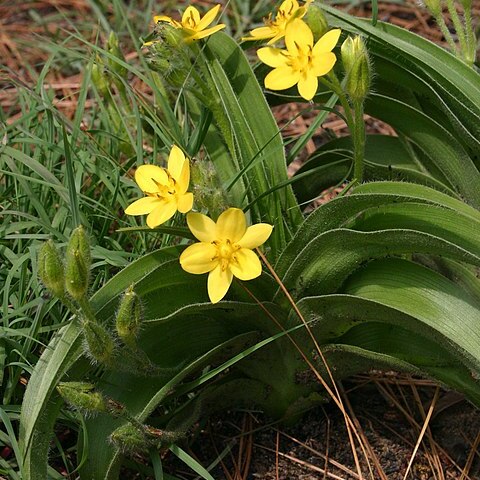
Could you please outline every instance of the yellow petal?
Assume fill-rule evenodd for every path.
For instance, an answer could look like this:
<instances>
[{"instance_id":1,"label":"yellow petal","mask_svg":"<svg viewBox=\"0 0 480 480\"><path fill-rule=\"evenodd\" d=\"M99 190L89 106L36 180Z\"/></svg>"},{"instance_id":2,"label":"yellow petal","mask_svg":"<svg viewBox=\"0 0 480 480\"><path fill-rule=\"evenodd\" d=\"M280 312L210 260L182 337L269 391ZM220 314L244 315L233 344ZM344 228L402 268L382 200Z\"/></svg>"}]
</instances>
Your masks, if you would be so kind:
<instances>
[{"instance_id":1,"label":"yellow petal","mask_svg":"<svg viewBox=\"0 0 480 480\"><path fill-rule=\"evenodd\" d=\"M267 42L267 45L271 45L275 43L279 40L285 36L285 29L278 29L277 27L277 31L276 35Z\"/></svg>"},{"instance_id":2,"label":"yellow petal","mask_svg":"<svg viewBox=\"0 0 480 480\"><path fill-rule=\"evenodd\" d=\"M313 48L313 56L317 55L321 53L331 52L336 45L339 39L341 33L341 29L333 29L325 34L318 40Z\"/></svg>"},{"instance_id":3,"label":"yellow petal","mask_svg":"<svg viewBox=\"0 0 480 480\"><path fill-rule=\"evenodd\" d=\"M272 90L282 90L287 89L298 83L300 77L300 73L294 70L290 67L281 67L275 69L268 74L265 78L265 87Z\"/></svg>"},{"instance_id":4,"label":"yellow petal","mask_svg":"<svg viewBox=\"0 0 480 480\"><path fill-rule=\"evenodd\" d=\"M270 38L276 35L276 30L270 27L266 26L262 27L256 28L249 32L250 36L251 37L247 37L241 39L243 40L257 40Z\"/></svg>"},{"instance_id":5,"label":"yellow petal","mask_svg":"<svg viewBox=\"0 0 480 480\"><path fill-rule=\"evenodd\" d=\"M216 303L220 301L226 294L229 288L233 278L232 272L227 268L226 270L222 270L221 266L219 264L215 269L211 271L208 277L208 291L209 297L212 303Z\"/></svg>"},{"instance_id":6,"label":"yellow petal","mask_svg":"<svg viewBox=\"0 0 480 480\"><path fill-rule=\"evenodd\" d=\"M283 13L284 15L287 14L289 15L295 12L299 7L298 1L296 0L284 0L278 9L278 11Z\"/></svg>"},{"instance_id":7,"label":"yellow petal","mask_svg":"<svg viewBox=\"0 0 480 480\"><path fill-rule=\"evenodd\" d=\"M242 238L246 231L246 220L244 212L237 208L229 208L218 217L216 224L216 240L230 240L230 242L235 243Z\"/></svg>"},{"instance_id":8,"label":"yellow petal","mask_svg":"<svg viewBox=\"0 0 480 480\"><path fill-rule=\"evenodd\" d=\"M181 149L177 145L173 145L170 152L168 160L167 169L170 174L177 182L180 177L186 158L184 154Z\"/></svg>"},{"instance_id":9,"label":"yellow petal","mask_svg":"<svg viewBox=\"0 0 480 480\"><path fill-rule=\"evenodd\" d=\"M257 54L260 60L267 65L275 68L278 67L283 67L287 66L289 59L287 51L276 48L268 47L264 47L257 50Z\"/></svg>"},{"instance_id":10,"label":"yellow petal","mask_svg":"<svg viewBox=\"0 0 480 480\"><path fill-rule=\"evenodd\" d=\"M168 23L172 24L172 18L164 15L156 15L158 16L154 16L154 23L156 24L162 21L164 22L168 22Z\"/></svg>"},{"instance_id":11,"label":"yellow petal","mask_svg":"<svg viewBox=\"0 0 480 480\"><path fill-rule=\"evenodd\" d=\"M158 184L164 185L168 185L168 176L164 169L154 165L142 165L136 170L135 175L135 180L138 185L143 192L154 193L158 191Z\"/></svg>"},{"instance_id":12,"label":"yellow petal","mask_svg":"<svg viewBox=\"0 0 480 480\"><path fill-rule=\"evenodd\" d=\"M158 206L148 215L147 220L147 224L150 228L154 228L164 223L168 220L174 215L177 210L176 206L176 202L164 200L163 199L158 202Z\"/></svg>"},{"instance_id":13,"label":"yellow petal","mask_svg":"<svg viewBox=\"0 0 480 480\"><path fill-rule=\"evenodd\" d=\"M222 5L218 4L207 12L205 14L201 19L198 24L197 27L198 30L203 30L211 24L217 15L221 6Z\"/></svg>"},{"instance_id":14,"label":"yellow petal","mask_svg":"<svg viewBox=\"0 0 480 480\"><path fill-rule=\"evenodd\" d=\"M190 40L198 40L202 38L204 38L226 27L226 25L224 24L219 24L213 27L199 32L189 37Z\"/></svg>"},{"instance_id":15,"label":"yellow petal","mask_svg":"<svg viewBox=\"0 0 480 480\"><path fill-rule=\"evenodd\" d=\"M302 20L298 19L295 19L289 22L286 28L285 38L285 42L287 49L292 55L296 56L298 53L298 48L304 50L309 48L307 47L312 47L314 39L312 32L306 23Z\"/></svg>"},{"instance_id":16,"label":"yellow petal","mask_svg":"<svg viewBox=\"0 0 480 480\"><path fill-rule=\"evenodd\" d=\"M199 12L195 7L191 6L189 6L185 11L182 16L182 25L190 28L194 28L197 26L200 21L200 16Z\"/></svg>"},{"instance_id":17,"label":"yellow petal","mask_svg":"<svg viewBox=\"0 0 480 480\"><path fill-rule=\"evenodd\" d=\"M243 248L235 253L235 257L236 261L232 261L229 263L229 267L235 277L239 278L241 280L250 280L256 278L261 275L262 269L261 262L256 254L250 249Z\"/></svg>"},{"instance_id":18,"label":"yellow petal","mask_svg":"<svg viewBox=\"0 0 480 480\"><path fill-rule=\"evenodd\" d=\"M196 274L203 274L212 271L218 265L218 260L212 260L215 256L217 252L216 247L210 243L204 243L202 242L191 245L184 250L180 256L180 263L183 269L189 273Z\"/></svg>"},{"instance_id":19,"label":"yellow petal","mask_svg":"<svg viewBox=\"0 0 480 480\"><path fill-rule=\"evenodd\" d=\"M194 198L192 193L187 193L183 195L179 195L177 198L177 208L180 213L186 213L190 211L192 209L193 203Z\"/></svg>"},{"instance_id":20,"label":"yellow petal","mask_svg":"<svg viewBox=\"0 0 480 480\"><path fill-rule=\"evenodd\" d=\"M311 72L316 76L322 76L328 73L332 69L336 62L336 56L333 52L328 52L319 55L312 58L312 67Z\"/></svg>"},{"instance_id":21,"label":"yellow petal","mask_svg":"<svg viewBox=\"0 0 480 480\"><path fill-rule=\"evenodd\" d=\"M162 200L152 197L144 197L134 202L125 209L125 214L130 215L142 215L150 213L158 204Z\"/></svg>"},{"instance_id":22,"label":"yellow petal","mask_svg":"<svg viewBox=\"0 0 480 480\"><path fill-rule=\"evenodd\" d=\"M298 83L298 89L299 93L304 99L309 101L313 98L317 91L318 87L318 82L317 77L312 73L314 72L309 72L308 74L302 75Z\"/></svg>"},{"instance_id":23,"label":"yellow petal","mask_svg":"<svg viewBox=\"0 0 480 480\"><path fill-rule=\"evenodd\" d=\"M270 236L273 230L273 226L268 224L263 223L259 223L248 227L244 235L237 243L240 247L248 249L252 249L257 247L265 243Z\"/></svg>"},{"instance_id":24,"label":"yellow petal","mask_svg":"<svg viewBox=\"0 0 480 480\"><path fill-rule=\"evenodd\" d=\"M216 239L216 226L215 222L205 215L198 213L189 213L187 216L187 223L191 231L196 238L202 242L210 243Z\"/></svg>"}]
</instances>

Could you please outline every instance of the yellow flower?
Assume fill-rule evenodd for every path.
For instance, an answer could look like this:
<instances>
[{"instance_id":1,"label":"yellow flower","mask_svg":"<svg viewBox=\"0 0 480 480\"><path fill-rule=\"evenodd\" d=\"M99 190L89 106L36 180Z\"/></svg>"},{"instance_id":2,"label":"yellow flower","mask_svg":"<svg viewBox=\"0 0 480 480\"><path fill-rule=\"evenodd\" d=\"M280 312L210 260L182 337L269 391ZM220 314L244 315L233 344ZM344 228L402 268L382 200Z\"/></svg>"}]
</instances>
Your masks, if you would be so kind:
<instances>
[{"instance_id":1,"label":"yellow flower","mask_svg":"<svg viewBox=\"0 0 480 480\"><path fill-rule=\"evenodd\" d=\"M169 220L177 212L185 213L191 210L193 203L193 194L187 191L190 179L190 170L189 161L178 147L174 145L170 152L167 169L152 165L142 165L135 171L135 181L146 196L132 203L124 212L129 215L141 215L148 214L147 224L151 229Z\"/></svg>"},{"instance_id":2,"label":"yellow flower","mask_svg":"<svg viewBox=\"0 0 480 480\"><path fill-rule=\"evenodd\" d=\"M221 6L220 4L210 9L201 19L199 11L195 7L191 6L188 7L183 14L181 22L179 22L167 16L161 15L153 17L155 24L164 21L176 28L182 29L187 41L188 40L197 40L208 36L226 27L225 24L219 24L211 28L207 28L213 21L217 15Z\"/></svg>"},{"instance_id":3,"label":"yellow flower","mask_svg":"<svg viewBox=\"0 0 480 480\"><path fill-rule=\"evenodd\" d=\"M242 40L259 40L270 39L268 44L272 44L285 36L286 26L292 20L296 18L302 18L305 14L309 5L314 0L307 0L304 6L300 6L297 0L286 0L280 5L273 21L271 13L264 21L266 26L257 28L252 30L249 37L242 38Z\"/></svg>"},{"instance_id":4,"label":"yellow flower","mask_svg":"<svg viewBox=\"0 0 480 480\"><path fill-rule=\"evenodd\" d=\"M208 281L208 294L212 303L218 303L226 294L234 276L242 280L250 280L259 276L263 270L258 256L251 250L261 245L268 239L273 229L271 225L262 223L253 225L247 228L245 215L242 210L235 208L229 208L220 215L216 223L208 217L199 213L191 213L187 215L187 224L194 235L200 242L187 247L180 256L180 262L183 269L192 274L203 274L209 272Z\"/></svg>"},{"instance_id":5,"label":"yellow flower","mask_svg":"<svg viewBox=\"0 0 480 480\"><path fill-rule=\"evenodd\" d=\"M296 18L287 25L285 38L286 50L270 47L265 47L258 50L257 54L261 61L274 68L265 78L265 87L272 90L282 90L287 89L298 83L299 94L306 100L311 100L318 89L318 77L327 74L333 67L336 61L336 56L332 51L338 41L341 31L337 29L331 30L324 35L314 44L313 34L305 22Z\"/></svg>"}]
</instances>

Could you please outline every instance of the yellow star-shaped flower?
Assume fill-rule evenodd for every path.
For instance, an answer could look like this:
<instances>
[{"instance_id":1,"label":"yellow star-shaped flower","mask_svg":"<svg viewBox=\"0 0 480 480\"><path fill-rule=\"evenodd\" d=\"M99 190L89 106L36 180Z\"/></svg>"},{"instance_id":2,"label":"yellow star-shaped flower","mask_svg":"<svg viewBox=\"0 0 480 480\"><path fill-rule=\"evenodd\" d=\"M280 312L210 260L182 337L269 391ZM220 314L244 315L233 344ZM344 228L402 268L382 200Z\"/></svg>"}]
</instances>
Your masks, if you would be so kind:
<instances>
[{"instance_id":1,"label":"yellow star-shaped flower","mask_svg":"<svg viewBox=\"0 0 480 480\"><path fill-rule=\"evenodd\" d=\"M199 12L195 7L191 6L188 7L183 14L181 22L179 22L167 16L161 15L153 17L156 24L160 22L166 22L176 28L182 29L186 40L197 40L208 36L226 27L226 24L219 24L211 28L207 28L214 20L218 13L221 6L220 4L210 9L202 18Z\"/></svg>"},{"instance_id":2,"label":"yellow star-shaped flower","mask_svg":"<svg viewBox=\"0 0 480 480\"><path fill-rule=\"evenodd\" d=\"M226 294L234 276L242 280L250 280L259 276L263 270L258 256L251 250L261 245L268 239L273 229L271 225L262 223L253 225L247 228L245 215L242 210L235 208L229 208L220 215L216 223L208 217L199 213L191 213L187 215L187 224L194 235L200 242L187 247L180 256L180 264L185 271L194 274L203 274L209 272L208 281L208 294L212 303L218 303Z\"/></svg>"},{"instance_id":3,"label":"yellow star-shaped flower","mask_svg":"<svg viewBox=\"0 0 480 480\"><path fill-rule=\"evenodd\" d=\"M249 34L251 36L242 38L242 40L261 40L270 39L268 44L272 44L276 42L280 39L285 36L286 28L287 24L292 20L296 18L302 18L305 14L312 0L307 0L304 5L300 6L297 0L285 0L278 9L274 19L272 19L271 13L268 17L264 19L265 26L253 29Z\"/></svg>"},{"instance_id":4,"label":"yellow star-shaped flower","mask_svg":"<svg viewBox=\"0 0 480 480\"><path fill-rule=\"evenodd\" d=\"M190 170L189 161L178 147L174 145L170 152L167 169L154 165L142 165L135 171L135 181L146 196L132 203L124 212L129 215L141 215L148 214L147 225L151 228L158 226L171 218L177 212L186 213L192 209L193 203L193 193L187 192L190 179Z\"/></svg>"},{"instance_id":5,"label":"yellow star-shaped flower","mask_svg":"<svg viewBox=\"0 0 480 480\"><path fill-rule=\"evenodd\" d=\"M327 74L333 67L336 61L336 56L332 51L337 43L341 33L340 29L331 30L324 35L314 44L313 33L305 22L299 19L295 19L287 25L285 37L286 50L270 47L261 48L257 52L259 59L266 64L275 68L265 78L265 87L271 90L282 90L287 89L297 84L299 93L305 100L311 100L318 89L318 77Z\"/></svg>"}]
</instances>

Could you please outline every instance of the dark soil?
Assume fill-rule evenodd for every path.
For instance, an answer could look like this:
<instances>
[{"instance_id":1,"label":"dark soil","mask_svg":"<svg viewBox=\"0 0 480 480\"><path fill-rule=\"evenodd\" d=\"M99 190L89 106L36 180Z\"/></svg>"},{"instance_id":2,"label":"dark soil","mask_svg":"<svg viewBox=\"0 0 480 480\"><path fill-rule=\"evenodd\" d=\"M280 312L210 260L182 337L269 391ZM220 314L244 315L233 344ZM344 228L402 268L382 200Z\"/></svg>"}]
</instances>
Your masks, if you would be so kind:
<instances>
[{"instance_id":1,"label":"dark soil","mask_svg":"<svg viewBox=\"0 0 480 480\"><path fill-rule=\"evenodd\" d=\"M322 407L310 412L297 425L287 426L269 423L269 419L257 412L231 412L211 420L199 433L187 451L204 466L210 465L224 454L223 458L211 472L215 480L281 480L354 479L359 478L342 414L332 401ZM429 382L396 375L373 374L367 377L356 377L344 385L351 405L350 417L355 416L372 451L379 465L370 457L370 471L361 448L357 445L356 451L364 478L399 480L403 479L422 428L424 418L432 402L437 387ZM440 390L428 427L410 468L409 479L427 480L434 479L480 479L480 454L477 447L480 440L480 412L457 394ZM167 455L165 459L167 469L180 479L191 479L197 476Z\"/></svg>"}]
</instances>

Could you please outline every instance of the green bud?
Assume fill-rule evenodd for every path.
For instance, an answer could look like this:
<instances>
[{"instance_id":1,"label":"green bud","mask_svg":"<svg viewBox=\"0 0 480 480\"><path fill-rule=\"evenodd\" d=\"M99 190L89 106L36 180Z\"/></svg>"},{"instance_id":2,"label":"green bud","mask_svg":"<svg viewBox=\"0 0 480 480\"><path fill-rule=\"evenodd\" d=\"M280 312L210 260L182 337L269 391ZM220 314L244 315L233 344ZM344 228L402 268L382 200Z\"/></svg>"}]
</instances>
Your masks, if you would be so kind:
<instances>
[{"instance_id":1,"label":"green bud","mask_svg":"<svg viewBox=\"0 0 480 480\"><path fill-rule=\"evenodd\" d=\"M197 48L192 45L190 47L185 43L184 36L181 29L175 28L167 24L163 23L157 27L157 39L151 44L149 49L150 57L148 60L151 68L161 74L164 79L174 88L180 88L184 86L192 66L192 52L191 48Z\"/></svg>"},{"instance_id":2,"label":"green bud","mask_svg":"<svg viewBox=\"0 0 480 480\"><path fill-rule=\"evenodd\" d=\"M164 41L167 46L170 47L170 51L172 52L176 49L183 48L185 45L183 30L164 23L161 27L160 34Z\"/></svg>"},{"instance_id":3,"label":"green bud","mask_svg":"<svg viewBox=\"0 0 480 480\"><path fill-rule=\"evenodd\" d=\"M125 454L130 454L133 452L138 452L140 453L148 451L151 445L144 431L129 423L123 425L112 432L110 436L110 440L119 450Z\"/></svg>"},{"instance_id":4,"label":"green bud","mask_svg":"<svg viewBox=\"0 0 480 480\"><path fill-rule=\"evenodd\" d=\"M109 37L107 41L106 50L111 54L120 60L125 62L125 58L119 46L118 38L114 31L110 31ZM126 79L128 72L127 68L121 65L117 62L111 59L112 58L107 58L108 65L113 72L117 73L121 77Z\"/></svg>"},{"instance_id":5,"label":"green bud","mask_svg":"<svg viewBox=\"0 0 480 480\"><path fill-rule=\"evenodd\" d=\"M211 216L216 217L227 208L230 203L225 192L225 189L221 187L218 175L213 165L213 163L205 159L194 162L191 167L191 183L193 187L196 206L200 209L208 210Z\"/></svg>"},{"instance_id":6,"label":"green bud","mask_svg":"<svg viewBox=\"0 0 480 480\"><path fill-rule=\"evenodd\" d=\"M131 286L125 293L120 303L120 305L116 319L116 330L118 335L127 346L135 347L136 343L136 339L140 330L142 321L142 307L140 299Z\"/></svg>"},{"instance_id":7,"label":"green bud","mask_svg":"<svg viewBox=\"0 0 480 480\"><path fill-rule=\"evenodd\" d=\"M91 76L92 82L95 87L98 91L103 97L110 97L109 84L109 80L107 75L105 71L104 64L100 57L97 55L96 59L92 66L91 72Z\"/></svg>"},{"instance_id":8,"label":"green bud","mask_svg":"<svg viewBox=\"0 0 480 480\"><path fill-rule=\"evenodd\" d=\"M315 42L324 35L328 31L329 27L328 22L322 10L319 6L315 5L310 5L305 16L304 20L310 28L314 36Z\"/></svg>"},{"instance_id":9,"label":"green bud","mask_svg":"<svg viewBox=\"0 0 480 480\"><path fill-rule=\"evenodd\" d=\"M355 38L349 37L343 43L341 49L342 59L346 75L346 80L345 89L347 93L353 101L363 101L368 93L371 81L371 68L368 53L365 44L360 36L356 36Z\"/></svg>"},{"instance_id":10,"label":"green bud","mask_svg":"<svg viewBox=\"0 0 480 480\"><path fill-rule=\"evenodd\" d=\"M89 284L89 277L91 261L90 246L88 237L83 227L79 226L73 231L67 248L66 257L65 278L66 290L75 300L80 300L86 296Z\"/></svg>"},{"instance_id":11,"label":"green bud","mask_svg":"<svg viewBox=\"0 0 480 480\"><path fill-rule=\"evenodd\" d=\"M63 297L64 295L65 282L64 275L64 267L62 259L53 241L54 240L48 240L42 247L39 252L38 259L38 269L40 278L43 283L52 293L58 297Z\"/></svg>"},{"instance_id":12,"label":"green bud","mask_svg":"<svg viewBox=\"0 0 480 480\"><path fill-rule=\"evenodd\" d=\"M107 407L106 401L101 393L94 391L94 385L82 382L66 382L64 383L60 383L57 387L58 392L67 403L77 409L87 412L107 412Z\"/></svg>"},{"instance_id":13,"label":"green bud","mask_svg":"<svg viewBox=\"0 0 480 480\"><path fill-rule=\"evenodd\" d=\"M108 331L101 325L87 320L83 323L84 335L88 351L90 355L94 360L103 365L110 366L114 360L115 346L114 341Z\"/></svg>"}]
</instances>

